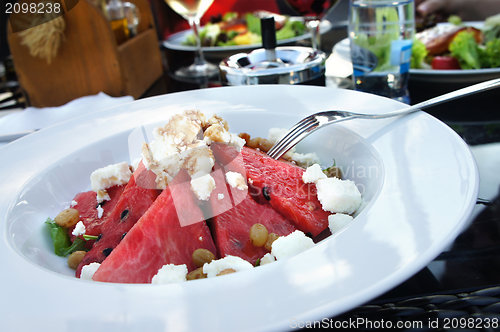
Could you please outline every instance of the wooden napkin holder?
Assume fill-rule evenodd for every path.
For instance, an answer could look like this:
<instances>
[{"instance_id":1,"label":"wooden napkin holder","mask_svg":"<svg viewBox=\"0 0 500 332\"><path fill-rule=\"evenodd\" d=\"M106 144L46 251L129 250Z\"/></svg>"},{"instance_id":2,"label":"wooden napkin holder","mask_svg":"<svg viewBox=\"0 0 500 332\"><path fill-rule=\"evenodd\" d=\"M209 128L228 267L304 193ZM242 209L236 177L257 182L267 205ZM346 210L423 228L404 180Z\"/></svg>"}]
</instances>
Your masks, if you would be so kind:
<instances>
[{"instance_id":1,"label":"wooden napkin holder","mask_svg":"<svg viewBox=\"0 0 500 332\"><path fill-rule=\"evenodd\" d=\"M9 26L8 37L9 45L20 84L28 98L30 105L38 107L59 106L79 97L103 92L111 96L119 96L130 95L137 99L158 79L162 76L163 69L160 51L152 14L148 0L128 0L136 5L140 13L140 22L137 35L118 46L110 25L103 13L88 0L80 0L76 6L63 15L66 22L65 37L55 58L48 64L46 60L30 55L28 48L21 44L19 33L13 33Z\"/></svg>"}]
</instances>

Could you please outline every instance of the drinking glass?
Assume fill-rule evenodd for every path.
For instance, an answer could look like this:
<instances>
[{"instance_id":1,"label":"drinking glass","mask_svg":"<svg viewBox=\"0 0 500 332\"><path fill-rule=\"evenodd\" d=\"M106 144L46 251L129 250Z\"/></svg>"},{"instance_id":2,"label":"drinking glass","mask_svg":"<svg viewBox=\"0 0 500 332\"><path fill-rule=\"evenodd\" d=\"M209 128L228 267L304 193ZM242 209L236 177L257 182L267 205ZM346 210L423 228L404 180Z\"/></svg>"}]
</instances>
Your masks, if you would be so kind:
<instances>
[{"instance_id":1,"label":"drinking glass","mask_svg":"<svg viewBox=\"0 0 500 332\"><path fill-rule=\"evenodd\" d=\"M351 56L354 71L353 76L356 90L380 95L404 102L409 104L408 80L412 45L415 32L414 5L414 0L352 0L349 23L349 32Z\"/></svg>"},{"instance_id":2,"label":"drinking glass","mask_svg":"<svg viewBox=\"0 0 500 332\"><path fill-rule=\"evenodd\" d=\"M196 41L196 49L194 63L187 67L181 68L174 73L178 76L185 78L199 78L212 76L218 73L218 67L207 62L204 58L201 46L201 43L199 35L200 25L200 19L207 10L212 4L214 0L165 0L168 5L176 12L188 21Z\"/></svg>"},{"instance_id":3,"label":"drinking glass","mask_svg":"<svg viewBox=\"0 0 500 332\"><path fill-rule=\"evenodd\" d=\"M320 20L323 16L338 0L286 0L289 6L290 6L299 14L304 17L305 24L308 30L311 35L312 47L315 51L320 49L320 34L319 30L320 24Z\"/></svg>"}]
</instances>

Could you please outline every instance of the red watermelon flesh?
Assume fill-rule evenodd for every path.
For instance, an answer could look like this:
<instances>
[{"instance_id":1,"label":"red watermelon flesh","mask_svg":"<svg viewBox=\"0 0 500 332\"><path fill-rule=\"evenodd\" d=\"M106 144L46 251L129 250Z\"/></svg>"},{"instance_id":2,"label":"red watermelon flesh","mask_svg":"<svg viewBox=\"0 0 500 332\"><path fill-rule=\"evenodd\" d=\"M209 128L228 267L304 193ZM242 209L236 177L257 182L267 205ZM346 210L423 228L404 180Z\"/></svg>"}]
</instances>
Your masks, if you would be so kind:
<instances>
[{"instance_id":1,"label":"red watermelon flesh","mask_svg":"<svg viewBox=\"0 0 500 332\"><path fill-rule=\"evenodd\" d=\"M100 236L102 224L107 215L112 211L124 189L125 189L125 185L118 185L107 189L107 192L110 197L110 200L104 201L100 204L103 210L102 218L98 218L96 192L92 191L83 192L76 195L73 200L78 203L73 208L79 211L80 219L85 226L86 234L89 235ZM73 243L75 237L72 233L75 227L75 226L68 228L68 233ZM95 241L91 240L85 242L89 249Z\"/></svg>"},{"instance_id":2,"label":"red watermelon flesh","mask_svg":"<svg viewBox=\"0 0 500 332\"><path fill-rule=\"evenodd\" d=\"M240 173L246 180L246 171L242 156L235 147L220 143L212 143L211 147L216 161L216 169L220 169L222 173L223 182L226 182L225 174L228 172L233 172ZM235 206L246 199L248 190L243 190L227 185L227 189L230 195L232 206ZM214 207L215 204L210 204ZM216 186L217 184L217 178L216 180Z\"/></svg>"},{"instance_id":3,"label":"red watermelon flesh","mask_svg":"<svg viewBox=\"0 0 500 332\"><path fill-rule=\"evenodd\" d=\"M261 204L257 203L250 195L248 190L242 190L232 187L226 182L225 173L230 171L239 173L245 176L245 167L242 156L234 147L229 146L222 144L213 144L212 148L217 161L216 170L223 171L222 175L214 176L217 188L227 187L231 199L224 199L221 201L231 201L233 208L221 213L216 214L212 221L213 234L220 258L229 255L233 255L238 256L252 263L263 256L267 251L264 247L256 247L251 243L249 235L250 229L254 223L258 223L263 224L267 229L269 233L275 233L280 236L288 235L297 229L294 225L271 207L269 203L265 201ZM213 211L217 211L221 202L218 198L211 195L210 200Z\"/></svg>"},{"instance_id":4,"label":"red watermelon flesh","mask_svg":"<svg viewBox=\"0 0 500 332\"><path fill-rule=\"evenodd\" d=\"M267 253L265 247L256 247L250 242L249 231L253 224L258 223L263 224L267 229L269 233L275 233L280 236L289 234L296 230L295 226L272 208L267 202L260 204L253 200L247 191L235 189L245 193L245 199L240 202L232 208L223 213L217 215L213 217L212 222L213 233L219 256L224 257L228 255L238 256L254 264L256 260L260 258ZM220 177L214 177L216 184L216 188L225 186L224 178ZM210 199L212 210L216 210L220 200L216 199ZM224 200L229 201L229 198Z\"/></svg>"},{"instance_id":5,"label":"red watermelon flesh","mask_svg":"<svg viewBox=\"0 0 500 332\"><path fill-rule=\"evenodd\" d=\"M101 237L84 257L82 261L77 268L76 275L79 278L82 266L95 262L101 263L119 243L125 235L146 211L151 205L159 194L159 190L146 188L139 186L136 182L136 178L139 178L142 173L147 171L141 162L138 168L133 174L115 206L105 219L101 227Z\"/></svg>"},{"instance_id":6,"label":"red watermelon flesh","mask_svg":"<svg viewBox=\"0 0 500 332\"><path fill-rule=\"evenodd\" d=\"M129 232L123 240L103 262L92 278L97 281L131 283L149 283L161 267L166 264L173 264L177 265L186 264L190 272L196 268L192 261L192 252L199 248L205 248L216 254L216 249L208 228L204 221L181 227L178 214L188 210L191 216L197 212L199 219L203 219L202 213L197 204L190 188L189 176L183 169L160 195L150 208ZM176 199L175 204L173 198L174 195Z\"/></svg>"},{"instance_id":7,"label":"red watermelon flesh","mask_svg":"<svg viewBox=\"0 0 500 332\"><path fill-rule=\"evenodd\" d=\"M211 174L215 181L216 185L215 189L210 194L208 207L204 205L203 210L205 218L208 219L230 210L234 206L229 192L226 186L224 177L225 175L224 171L221 167L216 164L214 170Z\"/></svg>"},{"instance_id":8,"label":"red watermelon flesh","mask_svg":"<svg viewBox=\"0 0 500 332\"><path fill-rule=\"evenodd\" d=\"M304 169L289 163L273 159L259 151L245 147L241 151L249 183L258 190L258 197L263 197L268 200L272 207L285 217L293 222L298 229L306 233L310 233L313 237L319 234L328 227L328 218L329 212L323 210L317 196L315 184L305 184L302 179Z\"/></svg>"}]
</instances>

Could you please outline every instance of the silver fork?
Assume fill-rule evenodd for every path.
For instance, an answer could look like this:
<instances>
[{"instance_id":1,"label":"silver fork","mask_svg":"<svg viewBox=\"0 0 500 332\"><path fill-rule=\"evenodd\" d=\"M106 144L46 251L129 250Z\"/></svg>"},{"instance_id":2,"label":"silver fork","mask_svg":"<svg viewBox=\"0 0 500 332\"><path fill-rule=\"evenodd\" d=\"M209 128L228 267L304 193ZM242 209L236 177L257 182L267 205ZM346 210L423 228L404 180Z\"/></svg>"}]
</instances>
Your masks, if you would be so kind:
<instances>
[{"instance_id":1,"label":"silver fork","mask_svg":"<svg viewBox=\"0 0 500 332\"><path fill-rule=\"evenodd\" d=\"M315 131L323 127L331 124L353 119L380 119L404 115L412 113L428 107L469 95L495 88L500 87L500 79L493 79L454 91L396 111L380 114L365 114L336 110L319 112L311 115L301 120L295 125L268 151L268 155L274 159L278 159L290 149L303 139Z\"/></svg>"}]
</instances>

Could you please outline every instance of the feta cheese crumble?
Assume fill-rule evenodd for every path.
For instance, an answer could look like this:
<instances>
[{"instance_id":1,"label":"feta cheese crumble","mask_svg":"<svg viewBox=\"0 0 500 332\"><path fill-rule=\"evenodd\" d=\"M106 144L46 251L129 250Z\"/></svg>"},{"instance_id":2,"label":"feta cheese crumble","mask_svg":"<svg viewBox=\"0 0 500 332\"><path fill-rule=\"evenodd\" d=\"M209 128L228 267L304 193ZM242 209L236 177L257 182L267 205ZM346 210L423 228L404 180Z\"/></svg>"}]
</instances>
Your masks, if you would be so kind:
<instances>
[{"instance_id":1,"label":"feta cheese crumble","mask_svg":"<svg viewBox=\"0 0 500 332\"><path fill-rule=\"evenodd\" d=\"M322 206L323 210L335 213L340 213L353 214L358 208L362 201L360 192L353 181L349 180L341 180L337 178L327 178L318 180L316 184L317 190L317 196Z\"/></svg>"},{"instance_id":2,"label":"feta cheese crumble","mask_svg":"<svg viewBox=\"0 0 500 332\"><path fill-rule=\"evenodd\" d=\"M120 185L125 184L129 181L132 174L129 167L128 163L124 162L114 164L95 170L90 177L92 190L97 193L97 200L99 203L105 200L110 200L108 193L107 194L106 189L116 185Z\"/></svg>"},{"instance_id":3,"label":"feta cheese crumble","mask_svg":"<svg viewBox=\"0 0 500 332\"><path fill-rule=\"evenodd\" d=\"M178 265L170 264L166 264L160 268L155 276L153 276L151 283L154 284L165 284L182 282L186 281L186 277L188 273L188 270L186 264Z\"/></svg>"},{"instance_id":4,"label":"feta cheese crumble","mask_svg":"<svg viewBox=\"0 0 500 332\"><path fill-rule=\"evenodd\" d=\"M241 151L242 147L245 145L246 141L237 135L228 131L227 127L227 123L218 117L215 116L208 120L213 123L205 130L204 135L204 140L208 146L213 142L225 143L232 146L236 148L238 152Z\"/></svg>"},{"instance_id":5,"label":"feta cheese crumble","mask_svg":"<svg viewBox=\"0 0 500 332\"><path fill-rule=\"evenodd\" d=\"M260 265L263 265L271 263L276 261L276 258L270 253L266 253L260 260Z\"/></svg>"},{"instance_id":6,"label":"feta cheese crumble","mask_svg":"<svg viewBox=\"0 0 500 332\"><path fill-rule=\"evenodd\" d=\"M286 236L282 236L277 239L272 243L272 247L271 254L278 260L297 255L298 254L314 246L314 243L312 239L306 236L303 232L297 230Z\"/></svg>"},{"instance_id":7,"label":"feta cheese crumble","mask_svg":"<svg viewBox=\"0 0 500 332\"><path fill-rule=\"evenodd\" d=\"M71 207L73 207L77 205L79 203L75 200L72 200L70 206Z\"/></svg>"},{"instance_id":8,"label":"feta cheese crumble","mask_svg":"<svg viewBox=\"0 0 500 332\"><path fill-rule=\"evenodd\" d=\"M328 225L330 230L332 234L338 231L344 227L348 224L353 220L353 217L349 215L341 213L338 213L328 216Z\"/></svg>"},{"instance_id":9,"label":"feta cheese crumble","mask_svg":"<svg viewBox=\"0 0 500 332\"><path fill-rule=\"evenodd\" d=\"M75 226L75 227L72 232L72 235L77 236L84 235L86 231L85 225L84 225L82 221L79 221Z\"/></svg>"},{"instance_id":10,"label":"feta cheese crumble","mask_svg":"<svg viewBox=\"0 0 500 332\"><path fill-rule=\"evenodd\" d=\"M227 255L226 257L216 260L214 260L209 263L205 263L203 266L203 271L207 276L208 278L217 276L221 271L228 269L232 269L236 271L236 272L253 268L253 265L247 261L237 256Z\"/></svg>"},{"instance_id":11,"label":"feta cheese crumble","mask_svg":"<svg viewBox=\"0 0 500 332\"><path fill-rule=\"evenodd\" d=\"M224 199L224 194L223 193L219 193L217 196L218 200L220 200Z\"/></svg>"},{"instance_id":12,"label":"feta cheese crumble","mask_svg":"<svg viewBox=\"0 0 500 332\"><path fill-rule=\"evenodd\" d=\"M316 153L312 152L303 154L304 153L293 152L291 155L291 159L301 166L304 167L310 166L310 165L319 163L319 158Z\"/></svg>"},{"instance_id":13,"label":"feta cheese crumble","mask_svg":"<svg viewBox=\"0 0 500 332\"><path fill-rule=\"evenodd\" d=\"M242 174L235 172L230 171L225 174L225 175L227 182L232 188L236 188L240 190L244 190L248 189L245 179Z\"/></svg>"},{"instance_id":14,"label":"feta cheese crumble","mask_svg":"<svg viewBox=\"0 0 500 332\"><path fill-rule=\"evenodd\" d=\"M209 148L203 140L203 127L206 123L205 117L201 112L195 111L187 111L182 114L177 114L172 117L165 126L156 128L153 132L153 139L150 143L145 143L142 148L142 156L145 167L156 174L156 184L158 189L165 189L168 184L182 168L186 168L190 175L202 172L209 173L213 165L213 157Z\"/></svg>"},{"instance_id":15,"label":"feta cheese crumble","mask_svg":"<svg viewBox=\"0 0 500 332\"><path fill-rule=\"evenodd\" d=\"M313 152L304 154L296 152L296 148L292 147L288 152L284 154L284 158L295 161L299 165L305 167L311 165L315 163L319 163L319 157ZM273 145L277 143L281 138L285 136L289 129L281 128L270 128L268 132L268 141L272 143Z\"/></svg>"},{"instance_id":16,"label":"feta cheese crumble","mask_svg":"<svg viewBox=\"0 0 500 332\"><path fill-rule=\"evenodd\" d=\"M192 191L194 192L199 200L208 200L212 191L215 189L216 183L215 185L215 180L213 178L210 174L208 174L201 176L193 178L192 178L190 182Z\"/></svg>"},{"instance_id":17,"label":"feta cheese crumble","mask_svg":"<svg viewBox=\"0 0 500 332\"><path fill-rule=\"evenodd\" d=\"M97 271L101 264L99 263L94 263L96 262L83 266L82 268L80 276L80 279L88 280L92 280L92 278L96 271Z\"/></svg>"},{"instance_id":18,"label":"feta cheese crumble","mask_svg":"<svg viewBox=\"0 0 500 332\"><path fill-rule=\"evenodd\" d=\"M318 180L327 178L326 174L323 172L319 164L314 164L310 166L309 166L303 174L302 178L304 183L316 183Z\"/></svg>"},{"instance_id":19,"label":"feta cheese crumble","mask_svg":"<svg viewBox=\"0 0 500 332\"><path fill-rule=\"evenodd\" d=\"M99 206L98 204L97 209L97 216L99 219L102 218L104 210L103 209L100 204Z\"/></svg>"}]
</instances>

